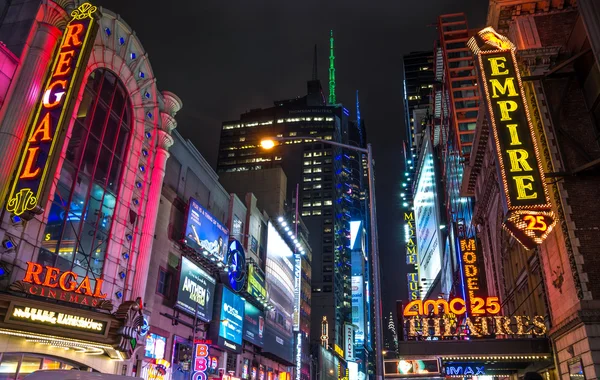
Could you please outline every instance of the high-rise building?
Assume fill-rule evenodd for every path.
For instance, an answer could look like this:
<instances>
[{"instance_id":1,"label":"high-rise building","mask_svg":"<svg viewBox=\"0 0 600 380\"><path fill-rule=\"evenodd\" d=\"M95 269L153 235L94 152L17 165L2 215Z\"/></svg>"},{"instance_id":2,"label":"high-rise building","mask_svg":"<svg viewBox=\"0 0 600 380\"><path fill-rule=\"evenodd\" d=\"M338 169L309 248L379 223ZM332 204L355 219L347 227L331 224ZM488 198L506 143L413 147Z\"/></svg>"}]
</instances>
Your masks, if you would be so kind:
<instances>
[{"instance_id":1,"label":"high-rise building","mask_svg":"<svg viewBox=\"0 0 600 380\"><path fill-rule=\"evenodd\" d=\"M430 106L433 84L434 86L434 56L432 51L423 51L421 52L412 52L403 57L404 81L404 93L405 123L407 130L407 142L409 147L418 148L419 144L421 129L421 121L426 116Z\"/></svg>"}]
</instances>

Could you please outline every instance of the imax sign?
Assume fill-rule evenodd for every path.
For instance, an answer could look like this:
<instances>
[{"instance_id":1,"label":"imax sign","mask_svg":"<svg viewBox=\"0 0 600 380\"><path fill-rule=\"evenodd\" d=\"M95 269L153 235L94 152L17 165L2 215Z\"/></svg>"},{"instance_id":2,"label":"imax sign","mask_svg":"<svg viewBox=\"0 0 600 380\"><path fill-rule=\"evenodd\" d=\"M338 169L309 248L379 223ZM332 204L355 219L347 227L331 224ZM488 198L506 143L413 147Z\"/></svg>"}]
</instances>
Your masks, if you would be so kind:
<instances>
[{"instance_id":1,"label":"imax sign","mask_svg":"<svg viewBox=\"0 0 600 380\"><path fill-rule=\"evenodd\" d=\"M455 366L446 366L446 374L450 376L451 375L461 375L468 376L466 375L477 376L485 376L485 366L467 365L457 365Z\"/></svg>"}]
</instances>

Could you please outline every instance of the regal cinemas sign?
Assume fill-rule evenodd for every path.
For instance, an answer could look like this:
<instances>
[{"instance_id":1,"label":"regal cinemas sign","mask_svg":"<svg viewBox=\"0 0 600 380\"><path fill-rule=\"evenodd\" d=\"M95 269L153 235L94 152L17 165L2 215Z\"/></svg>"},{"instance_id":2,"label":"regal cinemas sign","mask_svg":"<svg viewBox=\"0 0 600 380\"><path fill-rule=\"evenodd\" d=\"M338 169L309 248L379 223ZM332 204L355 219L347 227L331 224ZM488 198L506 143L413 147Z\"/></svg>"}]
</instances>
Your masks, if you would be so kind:
<instances>
[{"instance_id":1,"label":"regal cinemas sign","mask_svg":"<svg viewBox=\"0 0 600 380\"><path fill-rule=\"evenodd\" d=\"M37 263L27 262L27 269L23 279L14 283L10 286L10 290L25 293L36 296L73 303L80 305L109 310L113 308L112 303L107 299L107 294L102 292L102 287L104 280L99 278L92 280L88 276L82 277L72 271L61 271L57 267L43 266Z\"/></svg>"},{"instance_id":2,"label":"regal cinemas sign","mask_svg":"<svg viewBox=\"0 0 600 380\"><path fill-rule=\"evenodd\" d=\"M440 338L468 336L473 337L489 337L497 335L512 336L542 336L546 334L547 330L543 316L502 316L498 315L501 309L498 297L472 297L469 307L463 298L454 298L448 301L444 299L430 300L416 300L407 304L403 311L404 321L409 337L436 337Z\"/></svg>"},{"instance_id":3,"label":"regal cinemas sign","mask_svg":"<svg viewBox=\"0 0 600 380\"><path fill-rule=\"evenodd\" d=\"M489 27L482 30L467 42L477 59L484 94L494 138L501 175L505 206L508 212L503 226L526 248L531 249L544 241L556 223L551 205L537 143L515 54L516 48L505 36L497 34L493 28Z\"/></svg>"},{"instance_id":4,"label":"regal cinemas sign","mask_svg":"<svg viewBox=\"0 0 600 380\"><path fill-rule=\"evenodd\" d=\"M72 19L68 24L49 70L49 75L27 130L26 143L21 156L15 179L10 188L6 209L14 215L21 215L27 212L40 212L47 194L49 179L53 178L57 155L67 127L70 121L89 53L97 31L97 24L93 17L96 7L85 2L71 13Z\"/></svg>"}]
</instances>

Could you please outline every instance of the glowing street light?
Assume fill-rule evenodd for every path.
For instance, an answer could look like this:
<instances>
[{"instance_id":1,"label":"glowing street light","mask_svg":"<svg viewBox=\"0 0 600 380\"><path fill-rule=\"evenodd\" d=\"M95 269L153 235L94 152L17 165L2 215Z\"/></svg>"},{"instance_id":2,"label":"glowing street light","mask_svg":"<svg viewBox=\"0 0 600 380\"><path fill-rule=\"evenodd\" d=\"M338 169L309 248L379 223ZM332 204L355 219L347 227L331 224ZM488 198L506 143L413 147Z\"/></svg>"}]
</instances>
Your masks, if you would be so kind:
<instances>
[{"instance_id":1,"label":"glowing street light","mask_svg":"<svg viewBox=\"0 0 600 380\"><path fill-rule=\"evenodd\" d=\"M263 149L268 149L266 150L272 149L275 145L275 144L274 140L270 139L263 139L265 140L261 140L260 144Z\"/></svg>"}]
</instances>

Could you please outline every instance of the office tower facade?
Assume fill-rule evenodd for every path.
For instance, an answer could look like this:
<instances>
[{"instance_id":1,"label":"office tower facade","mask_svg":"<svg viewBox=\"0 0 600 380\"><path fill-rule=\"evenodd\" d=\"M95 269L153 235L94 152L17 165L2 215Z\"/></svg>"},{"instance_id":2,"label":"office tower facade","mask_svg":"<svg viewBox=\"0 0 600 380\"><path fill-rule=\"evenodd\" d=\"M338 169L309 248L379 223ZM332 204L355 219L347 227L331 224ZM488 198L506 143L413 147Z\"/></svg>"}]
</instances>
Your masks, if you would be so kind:
<instances>
[{"instance_id":1,"label":"office tower facade","mask_svg":"<svg viewBox=\"0 0 600 380\"><path fill-rule=\"evenodd\" d=\"M344 323L350 322L351 314L350 254L348 240L350 216L341 201L343 184L339 175L343 170L342 150L304 137L312 136L326 140L342 142L344 134L348 129L349 111L339 105L326 105L319 80L308 81L308 93L304 97L290 100L276 101L274 107L255 110L242 114L239 120L223 123L219 153L217 171L228 176L234 173L282 167L288 179L286 197L294 207L296 188L298 184L299 213L310 232L309 241L313 251L312 276L312 309L311 340L318 342L321 335L320 325L323 315L328 318L330 346L342 347ZM280 142L271 150L261 150L260 141L267 137L283 137L292 139Z\"/></svg>"},{"instance_id":2,"label":"office tower facade","mask_svg":"<svg viewBox=\"0 0 600 380\"><path fill-rule=\"evenodd\" d=\"M412 52L403 57L404 94L405 123L407 134L407 143L409 147L417 148L420 144L421 122L427 115L430 108L432 91L434 83L434 56L432 51L422 51L420 52Z\"/></svg>"}]
</instances>

